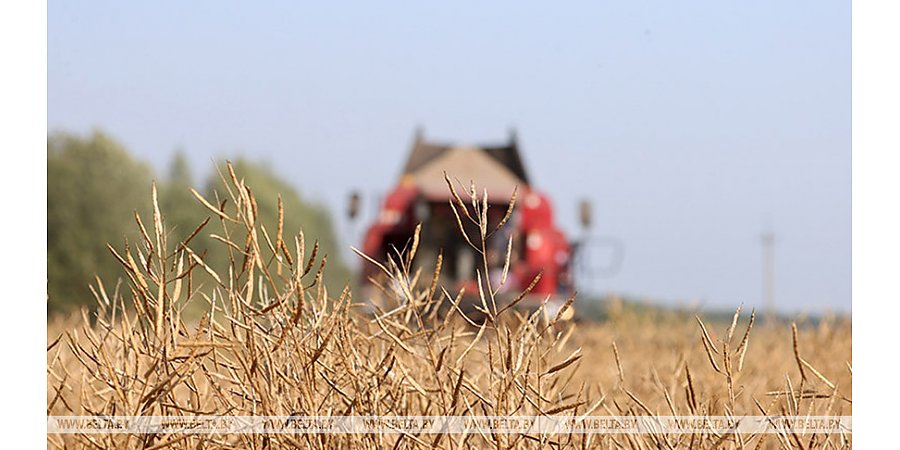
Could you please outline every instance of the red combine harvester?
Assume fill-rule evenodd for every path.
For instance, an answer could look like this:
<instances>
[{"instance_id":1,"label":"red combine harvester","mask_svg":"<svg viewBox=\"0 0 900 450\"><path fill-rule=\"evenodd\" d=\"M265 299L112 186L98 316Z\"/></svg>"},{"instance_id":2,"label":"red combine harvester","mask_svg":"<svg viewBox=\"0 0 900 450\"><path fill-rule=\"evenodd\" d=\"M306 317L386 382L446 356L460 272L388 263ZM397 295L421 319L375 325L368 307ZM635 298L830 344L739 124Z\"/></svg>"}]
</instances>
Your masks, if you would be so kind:
<instances>
[{"instance_id":1,"label":"red combine harvester","mask_svg":"<svg viewBox=\"0 0 900 450\"><path fill-rule=\"evenodd\" d=\"M465 287L466 296L462 306L479 304L476 270L483 270L483 258L465 241L450 205L452 198L444 174L450 177L465 202L470 185L473 181L480 195L486 188L489 202L488 230L492 230L503 219L513 193L517 188L516 206L510 220L486 241L491 282L498 290L497 301L510 301L527 288L540 272L541 277L528 296L516 306L526 309L534 309L547 300L547 311L553 314L573 292L572 264L574 247L555 223L552 205L548 197L533 186L520 156L515 133L511 133L508 143L497 146L466 146L446 145L427 142L419 131L397 185L385 198L378 217L365 233L363 252L373 258L383 260L409 246L417 225L422 224L419 244L414 263L423 268L423 278L430 278L438 253L442 251L443 259L440 283L453 295ZM376 302L379 290L367 280L379 276L380 268L366 263L361 273L364 298ZM510 237L513 242L507 284L498 287ZM478 229L469 223L473 227L468 232L476 245L480 244Z\"/></svg>"}]
</instances>

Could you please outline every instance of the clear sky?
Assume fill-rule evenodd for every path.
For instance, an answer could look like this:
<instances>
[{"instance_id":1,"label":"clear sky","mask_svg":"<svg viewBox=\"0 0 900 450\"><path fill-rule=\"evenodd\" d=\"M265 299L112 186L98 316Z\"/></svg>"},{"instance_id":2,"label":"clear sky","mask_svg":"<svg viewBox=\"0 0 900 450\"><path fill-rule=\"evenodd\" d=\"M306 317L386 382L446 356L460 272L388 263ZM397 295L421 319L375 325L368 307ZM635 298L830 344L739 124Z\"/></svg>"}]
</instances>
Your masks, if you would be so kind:
<instances>
[{"instance_id":1,"label":"clear sky","mask_svg":"<svg viewBox=\"0 0 900 450\"><path fill-rule=\"evenodd\" d=\"M625 245L624 265L616 275L592 281L591 288L670 302L694 302L714 308L762 305L760 233L767 222L776 234L776 300L783 311L850 310L850 2L829 0L728 2L724 1L632 1L553 4L546 2L271 2L70 2L51 0L48 5L48 127L82 133L101 127L162 172L177 147L186 150L195 169L208 167L212 158L244 154L267 162L308 197L322 201L340 214L350 189L360 189L371 203L395 182L417 125L423 125L426 137L468 143L503 141L510 126L517 128L525 162L536 185L553 197L561 224L573 234L577 233L577 201L584 196L594 202L596 234L619 238ZM353 229L341 219L341 232Z\"/></svg>"}]
</instances>

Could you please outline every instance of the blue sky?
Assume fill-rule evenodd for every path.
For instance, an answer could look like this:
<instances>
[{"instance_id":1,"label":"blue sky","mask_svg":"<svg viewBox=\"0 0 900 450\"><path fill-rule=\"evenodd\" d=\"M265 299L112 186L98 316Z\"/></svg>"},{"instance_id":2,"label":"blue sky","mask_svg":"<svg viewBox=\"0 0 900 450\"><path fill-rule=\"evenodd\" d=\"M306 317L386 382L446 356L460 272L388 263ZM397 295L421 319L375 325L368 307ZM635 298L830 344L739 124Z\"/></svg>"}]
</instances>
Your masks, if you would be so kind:
<instances>
[{"instance_id":1,"label":"blue sky","mask_svg":"<svg viewBox=\"0 0 900 450\"><path fill-rule=\"evenodd\" d=\"M438 4L388 2L250 3L214 2L66 2L51 0L48 5L48 127L82 133L101 127L162 171L177 147L185 149L196 169L208 167L212 158L242 154L268 162L304 194L342 211L348 191L359 188L370 202L395 181L417 125L423 125L427 137L465 142L498 141L515 125L533 180L555 200L560 223L575 235L577 201L584 196L593 200L597 234L618 237L626 247L621 272L590 284L595 291L613 291L669 302L696 302L716 308L762 305L760 232L767 221L776 233L776 299L783 311L850 310L850 3L837 1L677 2L657 1L595 2L561 5L532 2L458 2Z\"/></svg>"}]
</instances>

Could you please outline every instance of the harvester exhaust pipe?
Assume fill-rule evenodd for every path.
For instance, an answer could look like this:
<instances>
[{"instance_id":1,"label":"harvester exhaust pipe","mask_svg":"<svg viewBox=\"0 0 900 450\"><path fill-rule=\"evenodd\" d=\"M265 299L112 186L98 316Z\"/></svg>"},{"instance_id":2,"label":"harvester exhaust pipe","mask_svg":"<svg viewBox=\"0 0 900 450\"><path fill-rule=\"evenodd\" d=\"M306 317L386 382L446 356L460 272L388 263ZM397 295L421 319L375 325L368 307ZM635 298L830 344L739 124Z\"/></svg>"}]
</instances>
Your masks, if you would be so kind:
<instances>
[{"instance_id":1,"label":"harvester exhaust pipe","mask_svg":"<svg viewBox=\"0 0 900 450\"><path fill-rule=\"evenodd\" d=\"M354 221L358 217L361 204L361 196L358 191L353 191L350 195L348 200L347 211L347 216L350 221Z\"/></svg>"}]
</instances>

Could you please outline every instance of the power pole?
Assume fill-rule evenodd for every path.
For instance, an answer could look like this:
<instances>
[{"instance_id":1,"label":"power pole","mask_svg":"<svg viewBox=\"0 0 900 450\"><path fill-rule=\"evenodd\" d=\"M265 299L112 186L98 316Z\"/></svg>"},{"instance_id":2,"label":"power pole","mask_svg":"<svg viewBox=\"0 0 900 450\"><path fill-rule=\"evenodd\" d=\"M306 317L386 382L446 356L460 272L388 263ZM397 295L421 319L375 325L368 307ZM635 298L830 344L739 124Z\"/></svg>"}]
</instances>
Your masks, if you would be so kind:
<instances>
[{"instance_id":1,"label":"power pole","mask_svg":"<svg viewBox=\"0 0 900 450\"><path fill-rule=\"evenodd\" d=\"M761 236L761 240L763 255L763 294L765 309L766 322L770 324L774 324L776 315L775 311L774 292L774 254L775 234L770 230L766 230Z\"/></svg>"}]
</instances>

